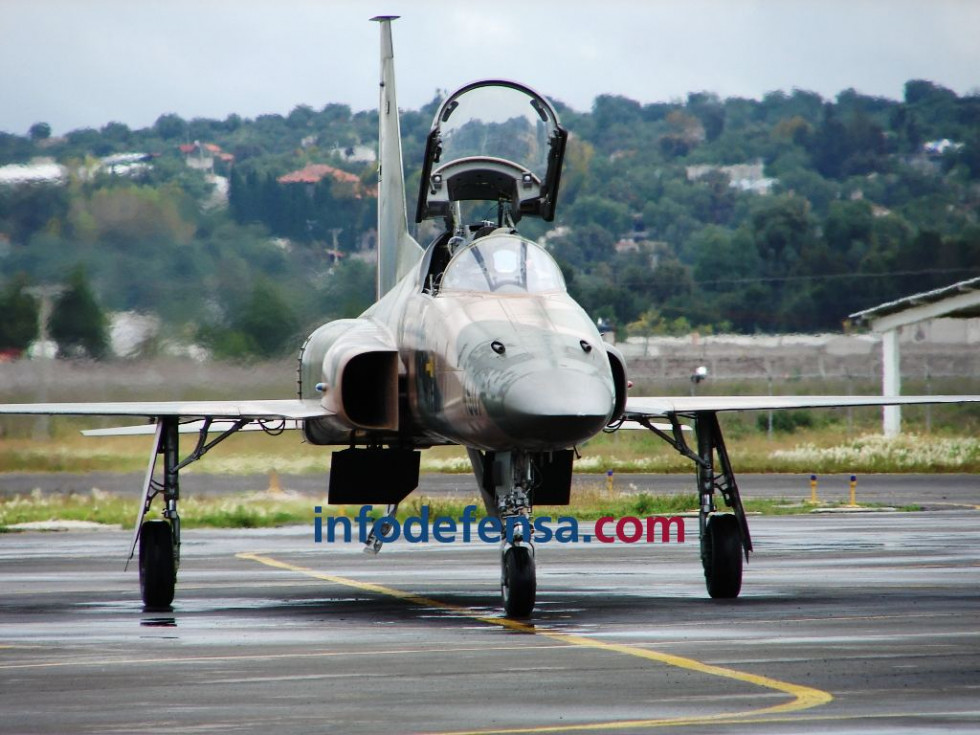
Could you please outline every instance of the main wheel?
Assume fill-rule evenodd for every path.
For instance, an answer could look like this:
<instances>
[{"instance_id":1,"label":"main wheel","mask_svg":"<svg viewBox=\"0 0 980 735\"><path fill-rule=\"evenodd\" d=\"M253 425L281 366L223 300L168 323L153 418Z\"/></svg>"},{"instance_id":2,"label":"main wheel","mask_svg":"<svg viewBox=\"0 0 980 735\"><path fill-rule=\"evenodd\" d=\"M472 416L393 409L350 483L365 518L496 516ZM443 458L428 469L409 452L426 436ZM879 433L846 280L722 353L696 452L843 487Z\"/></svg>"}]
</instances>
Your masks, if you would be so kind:
<instances>
[{"instance_id":1,"label":"main wheel","mask_svg":"<svg viewBox=\"0 0 980 735\"><path fill-rule=\"evenodd\" d=\"M739 595L742 578L742 551L740 523L734 514L713 515L709 518L702 545L702 558L708 594L713 598L734 598Z\"/></svg>"},{"instance_id":2,"label":"main wheel","mask_svg":"<svg viewBox=\"0 0 980 735\"><path fill-rule=\"evenodd\" d=\"M529 548L521 546L510 547L505 553L502 562L502 595L504 611L508 617L524 618L529 616L534 607L536 592L536 577L534 560Z\"/></svg>"},{"instance_id":3,"label":"main wheel","mask_svg":"<svg viewBox=\"0 0 980 735\"><path fill-rule=\"evenodd\" d=\"M140 531L139 568L141 595L145 607L149 609L165 609L170 607L173 600L176 577L176 568L172 533L170 524L164 520L144 521Z\"/></svg>"}]
</instances>

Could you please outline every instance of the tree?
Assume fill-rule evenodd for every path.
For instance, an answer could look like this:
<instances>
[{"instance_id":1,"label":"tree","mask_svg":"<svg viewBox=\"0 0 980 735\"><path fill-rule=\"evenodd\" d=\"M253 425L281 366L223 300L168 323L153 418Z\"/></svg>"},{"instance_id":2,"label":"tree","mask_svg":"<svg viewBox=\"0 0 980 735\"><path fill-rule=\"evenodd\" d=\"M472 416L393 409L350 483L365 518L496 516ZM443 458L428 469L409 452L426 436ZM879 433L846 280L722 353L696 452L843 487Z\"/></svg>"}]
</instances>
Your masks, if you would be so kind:
<instances>
[{"instance_id":1,"label":"tree","mask_svg":"<svg viewBox=\"0 0 980 735\"><path fill-rule=\"evenodd\" d=\"M706 140L710 142L716 140L724 130L725 120L725 110L716 94L704 92L690 93L687 100L687 110L697 117L703 126Z\"/></svg>"},{"instance_id":2,"label":"tree","mask_svg":"<svg viewBox=\"0 0 980 735\"><path fill-rule=\"evenodd\" d=\"M242 127L243 121L241 116L235 113L232 113L227 116L225 120L220 126L227 132L234 132Z\"/></svg>"},{"instance_id":3,"label":"tree","mask_svg":"<svg viewBox=\"0 0 980 735\"><path fill-rule=\"evenodd\" d=\"M691 240L691 249L694 255L694 267L693 274L699 286L706 287L712 292L734 290L742 287L745 281L758 277L760 273L760 263L759 254L743 230L736 238L730 230L716 226L708 226L696 233Z\"/></svg>"},{"instance_id":4,"label":"tree","mask_svg":"<svg viewBox=\"0 0 980 735\"><path fill-rule=\"evenodd\" d=\"M863 200L841 202L831 202L823 227L824 239L833 251L844 256L850 256L850 265L857 265L857 263L871 245L871 237L874 221L871 204Z\"/></svg>"},{"instance_id":5,"label":"tree","mask_svg":"<svg viewBox=\"0 0 980 735\"><path fill-rule=\"evenodd\" d=\"M604 94L596 97L593 102L592 115L596 131L603 135L608 129L616 125L634 126L640 123L642 119L641 113L642 109L640 103L623 96Z\"/></svg>"},{"instance_id":6,"label":"tree","mask_svg":"<svg viewBox=\"0 0 980 735\"><path fill-rule=\"evenodd\" d=\"M68 212L70 196L66 187L53 184L43 184L34 186L10 186L0 187L0 231L9 236L13 242L26 243L37 233L65 216Z\"/></svg>"},{"instance_id":7,"label":"tree","mask_svg":"<svg viewBox=\"0 0 980 735\"><path fill-rule=\"evenodd\" d=\"M614 252L615 237L603 228L595 224L586 224L575 228L569 234L553 239L553 246L555 253L570 265L581 268L587 267L591 263L608 260Z\"/></svg>"},{"instance_id":8,"label":"tree","mask_svg":"<svg viewBox=\"0 0 980 735\"><path fill-rule=\"evenodd\" d=\"M324 282L319 300L320 313L330 318L356 318L372 304L375 294L375 273L371 266L359 260L345 259L342 263L334 267Z\"/></svg>"},{"instance_id":9,"label":"tree","mask_svg":"<svg viewBox=\"0 0 980 735\"><path fill-rule=\"evenodd\" d=\"M132 135L130 128L124 123L113 121L105 125L101 130L101 134L105 139L124 144L128 144Z\"/></svg>"},{"instance_id":10,"label":"tree","mask_svg":"<svg viewBox=\"0 0 980 735\"><path fill-rule=\"evenodd\" d=\"M762 200L755 208L751 218L751 228L758 255L763 264L763 274L778 278L787 275L798 260L801 252L814 241L814 225L807 200L793 195L783 195Z\"/></svg>"},{"instance_id":11,"label":"tree","mask_svg":"<svg viewBox=\"0 0 980 735\"><path fill-rule=\"evenodd\" d=\"M188 124L178 115L171 113L159 116L154 125L154 129L159 137L165 140L171 140L183 138Z\"/></svg>"},{"instance_id":12,"label":"tree","mask_svg":"<svg viewBox=\"0 0 980 735\"><path fill-rule=\"evenodd\" d=\"M265 357L271 357L280 353L286 346L294 343L298 326L298 321L291 307L287 304L273 284L263 279L258 279L254 285L250 299L240 314L233 319L233 330L244 336L249 351Z\"/></svg>"},{"instance_id":13,"label":"tree","mask_svg":"<svg viewBox=\"0 0 980 735\"><path fill-rule=\"evenodd\" d=\"M100 359L106 355L108 348L107 318L92 292L84 268L77 266L68 278L68 289L55 304L50 323L51 336L59 344L59 356L87 356Z\"/></svg>"},{"instance_id":14,"label":"tree","mask_svg":"<svg viewBox=\"0 0 980 735\"><path fill-rule=\"evenodd\" d=\"M292 110L286 119L287 124L292 128L301 129L313 129L315 124L316 113L309 105L299 105Z\"/></svg>"},{"instance_id":15,"label":"tree","mask_svg":"<svg viewBox=\"0 0 980 735\"><path fill-rule=\"evenodd\" d=\"M33 153L33 149L30 141L26 137L0 132L0 166L9 163L24 162L30 158Z\"/></svg>"},{"instance_id":16,"label":"tree","mask_svg":"<svg viewBox=\"0 0 980 735\"><path fill-rule=\"evenodd\" d=\"M917 105L929 103L939 103L952 102L956 100L956 93L942 86L926 80L908 80L904 87L904 95L905 103L909 105Z\"/></svg>"},{"instance_id":17,"label":"tree","mask_svg":"<svg viewBox=\"0 0 980 735\"><path fill-rule=\"evenodd\" d=\"M573 225L597 225L614 236L618 237L628 232L632 222L628 207L620 202L610 200L599 196L585 195L577 198L574 206L569 214L569 222Z\"/></svg>"},{"instance_id":18,"label":"tree","mask_svg":"<svg viewBox=\"0 0 980 735\"><path fill-rule=\"evenodd\" d=\"M36 142L50 138L51 134L51 128L49 124L45 122L39 122L32 125L29 130L29 136L32 141Z\"/></svg>"},{"instance_id":19,"label":"tree","mask_svg":"<svg viewBox=\"0 0 980 735\"><path fill-rule=\"evenodd\" d=\"M184 219L180 210L181 191L174 187L127 186L96 190L87 201L76 200L69 218L77 236L84 240L119 246L131 246L136 243L170 242L185 243L193 239L195 224Z\"/></svg>"},{"instance_id":20,"label":"tree","mask_svg":"<svg viewBox=\"0 0 980 735\"><path fill-rule=\"evenodd\" d=\"M980 179L980 131L974 130L964 142L964 147L955 154L958 162L964 166L973 180Z\"/></svg>"},{"instance_id":21,"label":"tree","mask_svg":"<svg viewBox=\"0 0 980 735\"><path fill-rule=\"evenodd\" d=\"M38 335L38 305L35 299L29 295L24 290L28 282L26 276L20 275L9 281L0 295L0 313L3 317L0 321L0 350L12 350L23 351Z\"/></svg>"}]
</instances>

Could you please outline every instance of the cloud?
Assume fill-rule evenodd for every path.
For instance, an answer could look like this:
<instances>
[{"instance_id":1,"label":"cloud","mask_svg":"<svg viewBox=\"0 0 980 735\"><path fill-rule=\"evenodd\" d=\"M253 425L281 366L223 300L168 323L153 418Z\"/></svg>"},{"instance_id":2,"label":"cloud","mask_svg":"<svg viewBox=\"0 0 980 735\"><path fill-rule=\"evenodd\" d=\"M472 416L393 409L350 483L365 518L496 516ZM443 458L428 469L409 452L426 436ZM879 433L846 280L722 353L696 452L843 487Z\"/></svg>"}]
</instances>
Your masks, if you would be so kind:
<instances>
[{"instance_id":1,"label":"cloud","mask_svg":"<svg viewBox=\"0 0 980 735\"><path fill-rule=\"evenodd\" d=\"M207 1L35 0L30 3L4 3L0 32L0 63L6 71L0 82L0 130L24 134L33 122L48 121L57 133L116 120L141 128L168 111L189 118L288 112L301 103L318 109L333 101L361 110L377 105L377 27L366 21L377 11L404 15L394 26L400 104L415 109L431 99L436 88L451 88L480 77L516 78L577 109L589 109L596 94L620 94L644 102L684 98L689 91L712 91L724 96L760 97L767 91L800 87L831 97L850 86L868 94L898 97L907 78L926 78L965 94L979 85L980 51L974 32L980 25L980 5L953 0L872 2L868 0L741 0L653 0L641 3L623 1L498 0L491 5L395 0L383 4L356 0Z\"/></svg>"}]
</instances>

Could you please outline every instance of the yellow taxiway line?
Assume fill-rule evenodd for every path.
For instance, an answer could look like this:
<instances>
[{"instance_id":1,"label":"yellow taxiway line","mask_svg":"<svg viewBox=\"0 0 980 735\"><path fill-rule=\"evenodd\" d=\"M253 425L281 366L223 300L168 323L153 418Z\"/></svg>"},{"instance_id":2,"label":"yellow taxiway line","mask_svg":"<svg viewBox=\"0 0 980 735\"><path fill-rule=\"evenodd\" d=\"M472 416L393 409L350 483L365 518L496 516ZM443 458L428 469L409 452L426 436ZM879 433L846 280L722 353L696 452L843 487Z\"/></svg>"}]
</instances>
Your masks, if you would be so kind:
<instances>
[{"instance_id":1,"label":"yellow taxiway line","mask_svg":"<svg viewBox=\"0 0 980 735\"><path fill-rule=\"evenodd\" d=\"M668 654L632 645L610 643L579 635L574 635L537 627L520 621L499 617L488 617L470 609L382 585L330 574L282 561L261 553L242 552L236 557L340 585L430 608L447 610L483 623L546 638L573 646L589 648L632 656L695 672L742 682L783 693L791 697L788 702L758 709L701 716L609 721L591 723L497 729L464 730L438 733L438 735L504 735L662 727L717 723L756 721L761 717L797 712L829 703L834 698L828 692L759 675L704 663L690 658Z\"/></svg>"}]
</instances>

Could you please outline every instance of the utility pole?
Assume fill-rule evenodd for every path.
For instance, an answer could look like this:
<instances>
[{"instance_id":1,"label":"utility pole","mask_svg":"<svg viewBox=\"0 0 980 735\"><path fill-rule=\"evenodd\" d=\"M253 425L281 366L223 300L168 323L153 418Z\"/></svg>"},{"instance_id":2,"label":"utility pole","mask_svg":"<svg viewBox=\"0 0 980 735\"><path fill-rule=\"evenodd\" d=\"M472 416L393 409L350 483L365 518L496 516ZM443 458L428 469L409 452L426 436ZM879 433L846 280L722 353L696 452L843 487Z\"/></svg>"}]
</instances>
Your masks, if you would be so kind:
<instances>
[{"instance_id":1,"label":"utility pole","mask_svg":"<svg viewBox=\"0 0 980 735\"><path fill-rule=\"evenodd\" d=\"M35 401L44 403L49 401L48 389L50 374L50 361L54 356L45 354L50 341L49 332L49 325L54 305L54 300L68 290L66 286L58 285L40 285L26 288L24 292L40 301L40 306L38 314L38 339L34 357L39 359L38 368L39 388ZM50 438L50 417L46 415L40 415L36 418L34 430L34 440L42 440Z\"/></svg>"}]
</instances>

